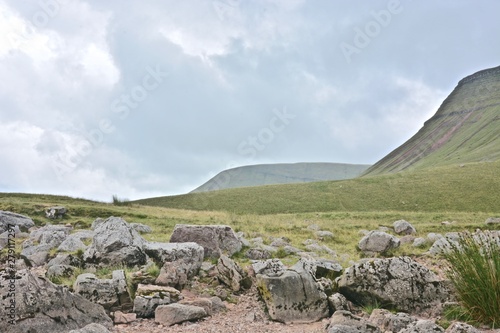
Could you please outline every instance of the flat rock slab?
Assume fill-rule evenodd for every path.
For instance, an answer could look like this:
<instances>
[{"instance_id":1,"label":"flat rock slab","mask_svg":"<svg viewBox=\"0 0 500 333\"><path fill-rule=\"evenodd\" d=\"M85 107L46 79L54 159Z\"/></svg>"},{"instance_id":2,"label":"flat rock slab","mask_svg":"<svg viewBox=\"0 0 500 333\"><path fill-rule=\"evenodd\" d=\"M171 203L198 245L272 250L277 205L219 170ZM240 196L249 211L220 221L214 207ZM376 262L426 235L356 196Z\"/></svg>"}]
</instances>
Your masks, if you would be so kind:
<instances>
[{"instance_id":1,"label":"flat rock slab","mask_svg":"<svg viewBox=\"0 0 500 333\"><path fill-rule=\"evenodd\" d=\"M187 321L191 321L200 319L207 316L206 310L201 307L190 305L186 305L175 303L176 304L162 305L158 306L155 311L155 322L159 323L166 326L170 326Z\"/></svg>"}]
</instances>

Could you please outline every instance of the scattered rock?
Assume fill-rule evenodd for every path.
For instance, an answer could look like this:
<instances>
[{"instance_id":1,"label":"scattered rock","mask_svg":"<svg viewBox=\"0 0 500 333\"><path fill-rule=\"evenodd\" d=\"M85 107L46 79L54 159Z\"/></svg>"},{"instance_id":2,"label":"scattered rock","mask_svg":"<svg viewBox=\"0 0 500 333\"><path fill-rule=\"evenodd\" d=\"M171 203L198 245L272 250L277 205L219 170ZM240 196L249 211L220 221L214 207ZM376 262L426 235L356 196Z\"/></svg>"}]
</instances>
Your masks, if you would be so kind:
<instances>
[{"instance_id":1,"label":"scattered rock","mask_svg":"<svg viewBox=\"0 0 500 333\"><path fill-rule=\"evenodd\" d=\"M132 301L128 289L124 272L123 270L114 270L111 279L98 279L93 273L85 273L78 276L73 286L74 292L90 301L102 305L107 311L116 311L121 310L126 311L132 309Z\"/></svg>"},{"instance_id":2,"label":"scattered rock","mask_svg":"<svg viewBox=\"0 0 500 333\"><path fill-rule=\"evenodd\" d=\"M47 209L46 209L45 213L47 218L52 219L58 219L63 218L66 213L67 213L67 209L65 207L59 206L54 206L56 207L51 207Z\"/></svg>"},{"instance_id":3,"label":"scattered rock","mask_svg":"<svg viewBox=\"0 0 500 333\"><path fill-rule=\"evenodd\" d=\"M218 277L221 281L232 289L232 291L237 292L241 290L245 290L250 288L252 284L251 280L248 276L241 268L241 267L228 257L222 254L218 260L217 267L218 273Z\"/></svg>"},{"instance_id":4,"label":"scattered rock","mask_svg":"<svg viewBox=\"0 0 500 333\"><path fill-rule=\"evenodd\" d=\"M280 237L272 239L270 246L277 248L286 246L290 245L290 239L286 237Z\"/></svg>"},{"instance_id":5,"label":"scattered rock","mask_svg":"<svg viewBox=\"0 0 500 333\"><path fill-rule=\"evenodd\" d=\"M268 259L270 260L261 261L257 261L252 264L252 267L255 274L260 274L265 275L271 277L275 276L279 276L284 272L286 268L281 261L282 260L276 259Z\"/></svg>"},{"instance_id":6,"label":"scattered rock","mask_svg":"<svg viewBox=\"0 0 500 333\"><path fill-rule=\"evenodd\" d=\"M134 300L133 312L139 317L146 318L154 317L156 308L161 305L167 305L178 301L182 299L179 291L173 288L153 285L145 285L139 284L136 292L136 296Z\"/></svg>"},{"instance_id":7,"label":"scattered rock","mask_svg":"<svg viewBox=\"0 0 500 333\"><path fill-rule=\"evenodd\" d=\"M245 257L246 257L251 260L262 260L269 259L272 257L271 252L270 252L267 250L259 248L254 248L247 250L245 253Z\"/></svg>"},{"instance_id":8,"label":"scattered rock","mask_svg":"<svg viewBox=\"0 0 500 333\"><path fill-rule=\"evenodd\" d=\"M437 233L428 233L427 238L428 241L430 242L434 242L439 239L444 237L442 236L444 235Z\"/></svg>"},{"instance_id":9,"label":"scattered rock","mask_svg":"<svg viewBox=\"0 0 500 333\"><path fill-rule=\"evenodd\" d=\"M408 327L409 325L417 320L413 317L406 313L398 312L400 313L393 313L385 309L374 309L371 314L369 321L378 327L383 331L398 332Z\"/></svg>"},{"instance_id":10,"label":"scattered rock","mask_svg":"<svg viewBox=\"0 0 500 333\"><path fill-rule=\"evenodd\" d=\"M102 325L94 323L92 323L80 329L74 330L69 331L69 333L110 333L110 332L107 328Z\"/></svg>"},{"instance_id":11,"label":"scattered rock","mask_svg":"<svg viewBox=\"0 0 500 333\"><path fill-rule=\"evenodd\" d=\"M416 233L416 229L408 222L404 220L398 220L393 223L394 232L399 235L409 235L414 234Z\"/></svg>"},{"instance_id":12,"label":"scattered rock","mask_svg":"<svg viewBox=\"0 0 500 333\"><path fill-rule=\"evenodd\" d=\"M348 333L352 332L361 333L381 333L380 329L365 319L354 315L350 311L339 310L334 313L330 320L328 331L328 333Z\"/></svg>"},{"instance_id":13,"label":"scattered rock","mask_svg":"<svg viewBox=\"0 0 500 333\"><path fill-rule=\"evenodd\" d=\"M263 300L266 304L270 316L273 320L286 323L305 323L317 321L328 316L329 311L327 297L320 286L315 280L303 263L299 261L293 268L278 272L266 268L255 270L263 272L269 271L270 275L257 274L257 287Z\"/></svg>"},{"instance_id":14,"label":"scattered rock","mask_svg":"<svg viewBox=\"0 0 500 333\"><path fill-rule=\"evenodd\" d=\"M315 232L315 235L318 239L323 240L331 239L335 236L334 235L332 232L328 231L320 231L322 230Z\"/></svg>"},{"instance_id":15,"label":"scattered rock","mask_svg":"<svg viewBox=\"0 0 500 333\"><path fill-rule=\"evenodd\" d=\"M155 322L163 325L170 326L187 321L191 321L200 319L206 317L207 315L206 311L200 307L188 305L176 304L162 305L157 307L155 311Z\"/></svg>"},{"instance_id":16,"label":"scattered rock","mask_svg":"<svg viewBox=\"0 0 500 333\"><path fill-rule=\"evenodd\" d=\"M113 313L113 320L114 324L127 324L133 322L137 320L136 315L135 313L124 313L120 311L117 311Z\"/></svg>"},{"instance_id":17,"label":"scattered rock","mask_svg":"<svg viewBox=\"0 0 500 333\"><path fill-rule=\"evenodd\" d=\"M345 296L339 293L335 293L328 297L328 301L330 308L331 312L340 311L338 310L350 311L352 307L350 303Z\"/></svg>"},{"instance_id":18,"label":"scattered rock","mask_svg":"<svg viewBox=\"0 0 500 333\"><path fill-rule=\"evenodd\" d=\"M400 333L426 333L441 332L445 332L445 330L441 327L435 324L433 321L429 320L419 320L417 321L412 323L406 328L400 331Z\"/></svg>"},{"instance_id":19,"label":"scattered rock","mask_svg":"<svg viewBox=\"0 0 500 333\"><path fill-rule=\"evenodd\" d=\"M53 249L58 247L69 235L70 229L64 226L48 225L31 232L30 238L23 242L23 249L20 253L25 256L30 256L38 252L45 251L49 251Z\"/></svg>"},{"instance_id":20,"label":"scattered rock","mask_svg":"<svg viewBox=\"0 0 500 333\"><path fill-rule=\"evenodd\" d=\"M142 234L147 233L151 233L153 232L152 228L146 225L139 223L130 223L130 226L139 233Z\"/></svg>"},{"instance_id":21,"label":"scattered rock","mask_svg":"<svg viewBox=\"0 0 500 333\"><path fill-rule=\"evenodd\" d=\"M315 224L310 224L307 228L309 230L314 231L318 231L322 228L319 225Z\"/></svg>"},{"instance_id":22,"label":"scattered rock","mask_svg":"<svg viewBox=\"0 0 500 333\"><path fill-rule=\"evenodd\" d=\"M425 247L423 246L427 245L427 239L420 237L419 238L415 238L412 245L414 247Z\"/></svg>"},{"instance_id":23,"label":"scattered rock","mask_svg":"<svg viewBox=\"0 0 500 333\"><path fill-rule=\"evenodd\" d=\"M50 260L47 264L47 268L49 268L52 266L57 265L61 265L77 267L81 267L82 263L81 259L72 254L64 253L58 253L57 256Z\"/></svg>"},{"instance_id":24,"label":"scattered rock","mask_svg":"<svg viewBox=\"0 0 500 333\"><path fill-rule=\"evenodd\" d=\"M474 327L468 324L459 322L455 322L449 326L446 330L445 332L448 333L480 333L480 331Z\"/></svg>"},{"instance_id":25,"label":"scattered rock","mask_svg":"<svg viewBox=\"0 0 500 333\"><path fill-rule=\"evenodd\" d=\"M392 249L398 248L400 245L400 240L393 236L384 232L378 231L372 231L362 238L358 244L359 249L364 252L384 253Z\"/></svg>"},{"instance_id":26,"label":"scattered rock","mask_svg":"<svg viewBox=\"0 0 500 333\"><path fill-rule=\"evenodd\" d=\"M32 219L26 216L7 211L0 210L0 233L6 232L8 230L8 226L13 226L11 227L17 226L21 232L28 232L30 228L34 227L35 225Z\"/></svg>"},{"instance_id":27,"label":"scattered rock","mask_svg":"<svg viewBox=\"0 0 500 333\"><path fill-rule=\"evenodd\" d=\"M0 331L12 333L41 332L59 332L64 333L74 329L78 329L92 323L97 323L109 328L112 328L112 322L105 312L102 306L92 303L80 296L70 293L67 288L53 284L44 277L36 276L33 272L26 270L16 272L16 325L7 324L8 317L5 315L0 318ZM9 276L0 276L1 281L11 280Z\"/></svg>"},{"instance_id":28,"label":"scattered rock","mask_svg":"<svg viewBox=\"0 0 500 333\"><path fill-rule=\"evenodd\" d=\"M431 254L436 255L440 254L444 252L450 251L453 246L458 246L458 244L459 234L455 232L451 233L446 233L444 237L438 238L433 244L429 250L430 255Z\"/></svg>"},{"instance_id":29,"label":"scattered rock","mask_svg":"<svg viewBox=\"0 0 500 333\"><path fill-rule=\"evenodd\" d=\"M375 301L387 307L391 307L403 312L420 312L437 304L448 300L450 293L446 283L440 279L428 269L407 257L396 257L398 258L377 259L354 265L346 269L344 273L338 281L339 291L355 304L368 305Z\"/></svg>"},{"instance_id":30,"label":"scattered rock","mask_svg":"<svg viewBox=\"0 0 500 333\"><path fill-rule=\"evenodd\" d=\"M485 224L489 225L494 224L500 224L500 217L491 217L487 219L486 218Z\"/></svg>"},{"instance_id":31,"label":"scattered rock","mask_svg":"<svg viewBox=\"0 0 500 333\"><path fill-rule=\"evenodd\" d=\"M179 224L175 226L170 242L174 243L185 242L194 242L202 246L205 252L205 258L219 258L220 254L224 253L230 256L241 250L242 244L230 226L224 225L187 225Z\"/></svg>"},{"instance_id":32,"label":"scattered rock","mask_svg":"<svg viewBox=\"0 0 500 333\"><path fill-rule=\"evenodd\" d=\"M178 302L179 304L195 306L200 307L204 309L208 316L211 316L213 312L212 309L213 305L211 300L207 298L197 298L193 299L188 299L190 300L185 299Z\"/></svg>"},{"instance_id":33,"label":"scattered rock","mask_svg":"<svg viewBox=\"0 0 500 333\"><path fill-rule=\"evenodd\" d=\"M123 264L130 267L138 265L142 265L146 263L146 255L143 250L143 247L145 242L142 238L126 221L121 218L115 217L111 217L103 221L99 221L94 228L95 233L91 245L84 253L83 258L86 263L102 266L104 265L108 266L119 265Z\"/></svg>"},{"instance_id":34,"label":"scattered rock","mask_svg":"<svg viewBox=\"0 0 500 333\"><path fill-rule=\"evenodd\" d=\"M67 252L74 252L78 250L85 250L89 247L84 244L82 240L92 240L95 234L93 231L88 230L86 231L79 231L75 233L71 234L59 245L58 250L60 252L64 251Z\"/></svg>"},{"instance_id":35,"label":"scattered rock","mask_svg":"<svg viewBox=\"0 0 500 333\"><path fill-rule=\"evenodd\" d=\"M46 274L45 274L47 278L51 279L58 278L68 277L72 276L76 269L75 267L66 265L51 265L47 270Z\"/></svg>"}]
</instances>

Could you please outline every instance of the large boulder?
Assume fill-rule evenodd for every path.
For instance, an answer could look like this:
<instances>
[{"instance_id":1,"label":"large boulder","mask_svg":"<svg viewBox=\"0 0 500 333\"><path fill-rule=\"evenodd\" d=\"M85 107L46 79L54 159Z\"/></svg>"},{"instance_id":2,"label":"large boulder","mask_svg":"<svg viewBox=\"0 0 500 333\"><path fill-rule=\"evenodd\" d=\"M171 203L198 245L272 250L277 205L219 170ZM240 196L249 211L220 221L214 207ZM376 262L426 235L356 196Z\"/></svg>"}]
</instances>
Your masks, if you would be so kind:
<instances>
[{"instance_id":1,"label":"large boulder","mask_svg":"<svg viewBox=\"0 0 500 333\"><path fill-rule=\"evenodd\" d=\"M250 288L252 284L250 277L242 270L240 266L231 259L225 255L221 255L218 261L217 265L218 277L222 282L228 286L235 292L237 292L241 290L245 290Z\"/></svg>"},{"instance_id":2,"label":"large boulder","mask_svg":"<svg viewBox=\"0 0 500 333\"><path fill-rule=\"evenodd\" d=\"M374 309L370 316L369 321L374 324L380 328L385 332L399 332L404 329L405 329L411 324L417 321L416 317L411 317L409 314L401 312L397 313L393 313L388 310L384 309Z\"/></svg>"},{"instance_id":3,"label":"large boulder","mask_svg":"<svg viewBox=\"0 0 500 333\"><path fill-rule=\"evenodd\" d=\"M90 301L101 305L108 311L126 310L131 310L133 306L129 291L127 285L126 278L123 270L113 271L111 279L98 279L93 273L85 273L78 276L73 286L74 292Z\"/></svg>"},{"instance_id":4,"label":"large boulder","mask_svg":"<svg viewBox=\"0 0 500 333\"><path fill-rule=\"evenodd\" d=\"M194 242L202 246L205 252L205 258L219 258L221 253L230 256L242 249L242 243L236 235L231 227L226 225L189 225L179 224L175 226L170 242L174 243L183 242Z\"/></svg>"},{"instance_id":5,"label":"large boulder","mask_svg":"<svg viewBox=\"0 0 500 333\"><path fill-rule=\"evenodd\" d=\"M415 234L416 230L410 223L405 220L398 220L393 223L394 232L399 235L408 235Z\"/></svg>"},{"instance_id":6,"label":"large boulder","mask_svg":"<svg viewBox=\"0 0 500 333\"><path fill-rule=\"evenodd\" d=\"M151 242L144 245L144 250L156 263L161 268L160 273L156 280L156 284L180 288L184 287L190 279L197 275L203 261L204 255L204 248L194 242L180 243L165 243Z\"/></svg>"},{"instance_id":7,"label":"large boulder","mask_svg":"<svg viewBox=\"0 0 500 333\"><path fill-rule=\"evenodd\" d=\"M106 314L102 306L91 302L78 295L69 292L67 288L53 284L45 278L36 275L28 270L21 270L16 273L15 292L15 326L9 323L10 318L6 313L0 317L0 332L19 333L43 333L47 332L56 333L60 332L65 333L71 330L82 328L89 324L94 323L100 324L108 328L112 328L112 321ZM0 276L1 281L10 281L10 276ZM7 303L7 299L4 299L3 306Z\"/></svg>"},{"instance_id":8,"label":"large boulder","mask_svg":"<svg viewBox=\"0 0 500 333\"><path fill-rule=\"evenodd\" d=\"M79 231L69 235L59 246L58 249L59 252L74 252L80 250L85 250L89 247L82 241L87 240L92 240L95 235L94 231L88 230L83 231Z\"/></svg>"},{"instance_id":9,"label":"large boulder","mask_svg":"<svg viewBox=\"0 0 500 333\"><path fill-rule=\"evenodd\" d=\"M156 308L161 305L166 305L177 302L182 299L179 291L174 288L154 285L147 285L139 284L137 288L136 295L134 301L133 312L137 314L138 317L149 318L154 317Z\"/></svg>"},{"instance_id":10,"label":"large boulder","mask_svg":"<svg viewBox=\"0 0 500 333\"><path fill-rule=\"evenodd\" d=\"M28 239L22 243L23 249L21 252L21 254L28 257L36 253L44 251L49 251L53 249L58 247L68 236L70 232L70 228L64 226L52 225L48 225L31 232L29 239Z\"/></svg>"},{"instance_id":11,"label":"large boulder","mask_svg":"<svg viewBox=\"0 0 500 333\"><path fill-rule=\"evenodd\" d=\"M191 321L200 319L207 316L206 310L201 307L196 306L179 304L175 303L176 304L162 305L157 307L155 311L155 322L159 323L166 326L170 326L187 321Z\"/></svg>"},{"instance_id":12,"label":"large boulder","mask_svg":"<svg viewBox=\"0 0 500 333\"><path fill-rule=\"evenodd\" d=\"M392 249L398 248L400 245L400 240L397 238L385 232L381 231L371 231L365 236L361 239L358 245L359 249L364 252L373 253L384 253Z\"/></svg>"},{"instance_id":13,"label":"large boulder","mask_svg":"<svg viewBox=\"0 0 500 333\"><path fill-rule=\"evenodd\" d=\"M278 265L272 265L271 269L263 268L256 271L264 272L269 271L269 275L261 274L257 274L257 287L262 298L266 304L270 316L273 320L286 323L307 323L317 321L328 316L329 310L327 297L323 290L322 286L316 282L315 278L303 262L299 261L296 265L289 269L285 269L281 271L277 271Z\"/></svg>"},{"instance_id":14,"label":"large boulder","mask_svg":"<svg viewBox=\"0 0 500 333\"><path fill-rule=\"evenodd\" d=\"M364 305L372 304L376 302L384 307L388 307L405 312L420 312L442 302L449 300L449 291L448 284L440 279L428 269L408 257L396 257L398 258L376 259L353 265L346 269L344 273L338 280L339 291L355 304Z\"/></svg>"},{"instance_id":15,"label":"large boulder","mask_svg":"<svg viewBox=\"0 0 500 333\"><path fill-rule=\"evenodd\" d=\"M96 226L94 230L95 234L93 238L92 243L89 248L85 251L83 258L86 263L102 266L116 265L120 265L124 264L130 267L138 265L142 265L146 263L146 255L143 248L145 242L136 230L131 227L126 221L121 218L115 217L110 217L104 221L100 221Z\"/></svg>"},{"instance_id":16,"label":"large boulder","mask_svg":"<svg viewBox=\"0 0 500 333\"><path fill-rule=\"evenodd\" d=\"M26 216L8 211L4 211L0 210L0 234L8 230L8 226L15 226L19 227L20 231L27 232L30 228L35 226L35 225L32 219Z\"/></svg>"}]
</instances>

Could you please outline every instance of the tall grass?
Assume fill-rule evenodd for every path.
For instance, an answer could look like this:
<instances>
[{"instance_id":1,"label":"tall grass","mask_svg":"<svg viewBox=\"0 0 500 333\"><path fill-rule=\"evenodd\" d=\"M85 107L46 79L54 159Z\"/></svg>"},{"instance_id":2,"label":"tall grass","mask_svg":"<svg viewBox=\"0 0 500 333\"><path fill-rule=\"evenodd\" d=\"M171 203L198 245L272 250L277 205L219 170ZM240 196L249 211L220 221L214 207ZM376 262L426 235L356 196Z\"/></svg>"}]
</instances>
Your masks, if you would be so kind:
<instances>
[{"instance_id":1,"label":"tall grass","mask_svg":"<svg viewBox=\"0 0 500 333\"><path fill-rule=\"evenodd\" d=\"M466 313L475 321L495 327L500 327L500 232L490 231L485 232L469 233L462 233L457 244L452 244L450 250L444 252L444 257L450 263L446 273L455 287L459 301Z\"/></svg>"}]
</instances>

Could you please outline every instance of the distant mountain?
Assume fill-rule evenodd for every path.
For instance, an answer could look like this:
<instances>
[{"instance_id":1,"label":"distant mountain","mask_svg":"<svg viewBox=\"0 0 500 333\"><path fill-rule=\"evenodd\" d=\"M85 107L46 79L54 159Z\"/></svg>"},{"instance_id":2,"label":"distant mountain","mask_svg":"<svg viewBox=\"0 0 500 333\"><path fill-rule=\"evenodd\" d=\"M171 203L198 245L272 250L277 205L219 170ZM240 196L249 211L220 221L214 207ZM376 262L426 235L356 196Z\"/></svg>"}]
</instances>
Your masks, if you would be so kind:
<instances>
[{"instance_id":1,"label":"distant mountain","mask_svg":"<svg viewBox=\"0 0 500 333\"><path fill-rule=\"evenodd\" d=\"M447 165L500 160L500 66L494 68L483 70L462 79L454 90L443 102L433 117L426 121L422 129L406 142L368 169L364 175L374 175L397 172L410 169L414 170Z\"/></svg>"},{"instance_id":2,"label":"distant mountain","mask_svg":"<svg viewBox=\"0 0 500 333\"><path fill-rule=\"evenodd\" d=\"M244 166L226 170L221 172L205 183L190 193L211 191L232 188L279 184L300 183L330 180L341 180L354 178L362 174L370 165L345 164L333 163L297 163L293 164L268 164Z\"/></svg>"}]
</instances>

